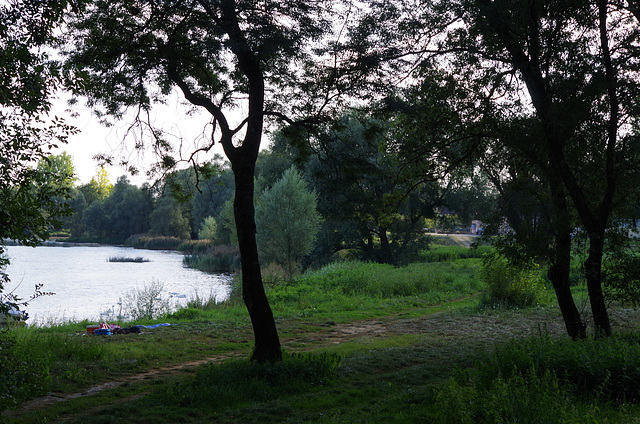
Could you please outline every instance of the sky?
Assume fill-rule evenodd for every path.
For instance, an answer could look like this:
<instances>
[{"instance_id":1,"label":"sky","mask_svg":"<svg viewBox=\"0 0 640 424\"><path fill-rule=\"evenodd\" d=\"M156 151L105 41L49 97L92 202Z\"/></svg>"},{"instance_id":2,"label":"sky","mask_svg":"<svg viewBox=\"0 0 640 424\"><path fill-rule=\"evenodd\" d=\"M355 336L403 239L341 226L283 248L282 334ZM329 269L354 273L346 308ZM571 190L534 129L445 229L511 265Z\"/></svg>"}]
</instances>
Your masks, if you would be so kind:
<instances>
[{"instance_id":1,"label":"sky","mask_svg":"<svg viewBox=\"0 0 640 424\"><path fill-rule=\"evenodd\" d=\"M140 168L141 172L136 176L129 175L126 169L116 164L106 168L110 181L114 184L119 176L126 174L132 183L139 185L147 181L144 172L155 159L155 155L151 152L147 152L141 157L134 152L133 146L136 140L132 135L127 133L131 119L115 123L112 127L107 127L99 122L98 118L87 107L83 106L82 101L72 107L67 104L68 96L62 95L54 101L52 115L56 115L64 118L66 122L76 127L80 133L69 137L69 143L60 145L55 154L67 152L73 159L78 185L88 183L97 172L100 164L92 158L97 154L102 153L112 154L116 159L125 156L133 158L133 163ZM160 126L167 132L171 134L176 143L182 140L186 146L193 145L194 140L203 140L203 133L210 137L207 125L210 119L209 114L205 111L190 116L176 94L169 100L168 104L154 108L152 115L155 124ZM212 153L223 155L222 147L218 144L212 149Z\"/></svg>"}]
</instances>

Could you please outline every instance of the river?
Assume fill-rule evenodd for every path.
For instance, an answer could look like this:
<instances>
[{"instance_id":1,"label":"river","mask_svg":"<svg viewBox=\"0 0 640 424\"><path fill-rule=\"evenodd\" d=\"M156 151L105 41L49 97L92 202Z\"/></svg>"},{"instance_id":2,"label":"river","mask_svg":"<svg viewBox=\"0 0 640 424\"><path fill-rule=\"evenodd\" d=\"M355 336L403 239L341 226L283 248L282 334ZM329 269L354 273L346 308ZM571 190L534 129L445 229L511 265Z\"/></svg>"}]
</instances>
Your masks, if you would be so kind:
<instances>
[{"instance_id":1,"label":"river","mask_svg":"<svg viewBox=\"0 0 640 424\"><path fill-rule=\"evenodd\" d=\"M184 267L182 263L183 254L171 251L139 250L127 247L107 246L78 246L47 245L38 247L16 246L5 247L11 262L7 269L11 281L5 292L12 291L21 298L28 298L33 292L36 284L43 284L42 291L56 293L51 296L43 296L31 301L25 309L29 313L28 325L45 325L68 321L90 320L101 321L115 320L114 316L123 315L121 302L133 290L141 290L155 282L163 285L162 295L176 307L197 296L206 298L213 297L218 301L226 299L230 291L230 276L222 274L210 274ZM149 262L108 262L111 257L143 258Z\"/></svg>"}]
</instances>

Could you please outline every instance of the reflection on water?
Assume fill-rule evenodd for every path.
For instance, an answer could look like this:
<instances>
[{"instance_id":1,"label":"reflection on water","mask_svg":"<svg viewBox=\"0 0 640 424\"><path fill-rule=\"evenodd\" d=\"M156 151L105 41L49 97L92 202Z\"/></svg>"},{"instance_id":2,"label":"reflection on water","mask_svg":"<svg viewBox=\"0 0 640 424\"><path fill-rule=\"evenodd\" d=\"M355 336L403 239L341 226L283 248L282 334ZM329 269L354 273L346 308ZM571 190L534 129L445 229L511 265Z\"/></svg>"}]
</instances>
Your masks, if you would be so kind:
<instances>
[{"instance_id":1,"label":"reflection on water","mask_svg":"<svg viewBox=\"0 0 640 424\"><path fill-rule=\"evenodd\" d=\"M178 304L184 304L196 295L207 298L215 297L217 301L226 300L230 290L230 276L219 274L209 274L183 267L181 254L170 251L135 250L131 248L110 246L40 246L35 248L23 246L9 246L5 249L12 262L7 269L12 282L5 290L12 291L22 298L28 298L33 292L35 284L43 284L42 291L55 292L55 296L46 296L33 300L27 308L30 318L27 323L39 325L70 320L100 320L111 314L119 314L119 303L126 293L134 289L141 289L155 281L163 284L163 296ZM142 257L150 261L141 263L125 262L107 262L110 257Z\"/></svg>"}]
</instances>

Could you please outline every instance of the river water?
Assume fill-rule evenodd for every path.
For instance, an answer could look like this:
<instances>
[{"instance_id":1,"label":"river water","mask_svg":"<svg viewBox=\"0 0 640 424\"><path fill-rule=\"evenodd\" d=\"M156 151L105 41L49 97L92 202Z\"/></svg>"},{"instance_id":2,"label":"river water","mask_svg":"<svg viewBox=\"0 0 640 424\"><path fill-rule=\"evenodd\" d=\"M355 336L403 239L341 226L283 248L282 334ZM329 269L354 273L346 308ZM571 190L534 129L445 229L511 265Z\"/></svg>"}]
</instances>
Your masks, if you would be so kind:
<instances>
[{"instance_id":1,"label":"river water","mask_svg":"<svg viewBox=\"0 0 640 424\"><path fill-rule=\"evenodd\" d=\"M28 325L44 325L74 320L115 321L117 316L124 315L121 305L129 292L146 288L155 283L162 285L162 298L170 301L174 307L184 304L197 295L202 298L214 297L218 301L223 301L229 295L231 277L223 274L210 274L184 267L182 263L183 255L172 251L154 251L112 246L75 246L47 245L34 248L25 246L9 246L5 248L11 262L7 269L11 282L4 292L11 291L25 300L33 293L35 284L43 284L42 291L56 293L51 296L43 296L31 301L25 309L29 313ZM143 258L150 261L141 263L127 262L108 262L111 257Z\"/></svg>"}]
</instances>

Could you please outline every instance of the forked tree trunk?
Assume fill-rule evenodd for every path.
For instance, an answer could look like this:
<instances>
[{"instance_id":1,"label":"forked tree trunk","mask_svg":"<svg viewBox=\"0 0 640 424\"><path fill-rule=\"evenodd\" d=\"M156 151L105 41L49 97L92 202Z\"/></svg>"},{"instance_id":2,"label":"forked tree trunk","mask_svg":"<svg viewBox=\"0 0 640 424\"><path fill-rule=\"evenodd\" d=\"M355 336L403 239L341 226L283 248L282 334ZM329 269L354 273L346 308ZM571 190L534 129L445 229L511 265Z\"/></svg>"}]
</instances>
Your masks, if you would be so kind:
<instances>
[{"instance_id":1,"label":"forked tree trunk","mask_svg":"<svg viewBox=\"0 0 640 424\"><path fill-rule=\"evenodd\" d=\"M555 233L553 251L551 257L552 263L548 271L548 276L553 286L563 318L568 335L573 339L586 338L586 326L574 301L570 288L571 246L571 222L569 218L569 210L565 193L560 184L559 177L552 171L550 182L552 201L551 221Z\"/></svg>"}]
</instances>

